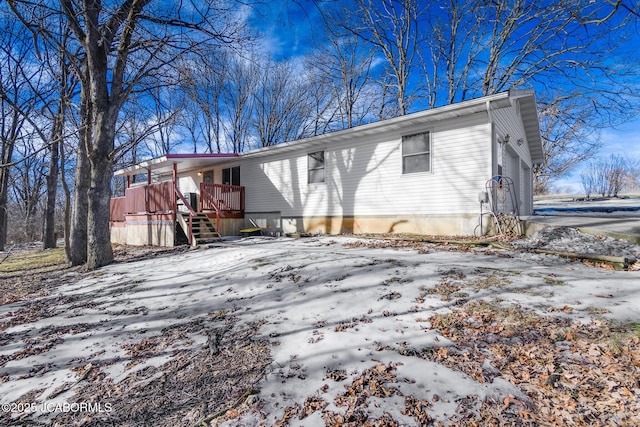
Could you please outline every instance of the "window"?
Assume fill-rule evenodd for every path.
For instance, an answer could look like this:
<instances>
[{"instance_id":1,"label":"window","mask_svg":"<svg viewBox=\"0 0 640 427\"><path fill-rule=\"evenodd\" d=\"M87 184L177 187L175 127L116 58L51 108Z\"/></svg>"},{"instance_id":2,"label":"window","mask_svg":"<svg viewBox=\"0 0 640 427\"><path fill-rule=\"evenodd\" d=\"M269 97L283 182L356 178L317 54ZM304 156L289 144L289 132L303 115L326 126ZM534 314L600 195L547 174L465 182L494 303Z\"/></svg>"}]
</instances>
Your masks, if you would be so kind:
<instances>
[{"instance_id":1,"label":"window","mask_svg":"<svg viewBox=\"0 0 640 427\"><path fill-rule=\"evenodd\" d=\"M222 170L222 184L233 185L240 186L240 166L230 168L226 168Z\"/></svg>"},{"instance_id":2,"label":"window","mask_svg":"<svg viewBox=\"0 0 640 427\"><path fill-rule=\"evenodd\" d=\"M420 172L427 172L431 170L431 154L430 137L429 132L416 134L402 137L402 154L403 174L406 174Z\"/></svg>"},{"instance_id":3,"label":"window","mask_svg":"<svg viewBox=\"0 0 640 427\"><path fill-rule=\"evenodd\" d=\"M204 171L203 174L203 182L206 183L214 183L214 171L212 170L208 170L210 171Z\"/></svg>"},{"instance_id":4,"label":"window","mask_svg":"<svg viewBox=\"0 0 640 427\"><path fill-rule=\"evenodd\" d=\"M324 151L319 152L311 153L307 155L308 163L308 183L322 183L325 181L324 170Z\"/></svg>"}]
</instances>

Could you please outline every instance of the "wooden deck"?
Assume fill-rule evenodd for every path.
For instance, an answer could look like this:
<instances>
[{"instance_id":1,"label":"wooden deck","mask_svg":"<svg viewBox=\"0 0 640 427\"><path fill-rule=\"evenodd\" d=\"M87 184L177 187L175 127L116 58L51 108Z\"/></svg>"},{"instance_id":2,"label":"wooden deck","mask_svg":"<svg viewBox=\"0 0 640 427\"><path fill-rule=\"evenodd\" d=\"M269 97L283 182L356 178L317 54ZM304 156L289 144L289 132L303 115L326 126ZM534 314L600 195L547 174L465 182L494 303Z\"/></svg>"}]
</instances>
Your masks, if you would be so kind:
<instances>
[{"instance_id":1,"label":"wooden deck","mask_svg":"<svg viewBox=\"0 0 640 427\"><path fill-rule=\"evenodd\" d=\"M171 214L174 224L185 228L184 224L189 224L184 231L187 235L190 243L199 239L193 226L195 218L201 215L205 215L215 223L216 230L221 230L221 220L228 218L244 218L244 187L231 185L202 183L200 187L200 196L197 206L191 206L189 202L175 186L173 180L126 188L124 196L111 198L110 209L110 221L112 226L126 226L126 216L141 215L154 216ZM184 214L188 215L190 219L180 222L176 221ZM182 212L179 203L183 205L187 212Z\"/></svg>"}]
</instances>

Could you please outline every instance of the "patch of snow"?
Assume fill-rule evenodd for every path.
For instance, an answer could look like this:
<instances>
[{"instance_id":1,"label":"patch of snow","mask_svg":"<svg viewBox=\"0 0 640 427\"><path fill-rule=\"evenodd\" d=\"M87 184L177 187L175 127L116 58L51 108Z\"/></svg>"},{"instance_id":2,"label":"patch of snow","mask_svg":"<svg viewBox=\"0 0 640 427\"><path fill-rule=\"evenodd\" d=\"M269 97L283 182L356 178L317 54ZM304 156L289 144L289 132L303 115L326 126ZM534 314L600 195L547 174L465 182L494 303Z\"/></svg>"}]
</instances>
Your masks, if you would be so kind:
<instances>
[{"instance_id":1,"label":"patch of snow","mask_svg":"<svg viewBox=\"0 0 640 427\"><path fill-rule=\"evenodd\" d=\"M631 243L625 240L615 239L605 236L598 236L589 234L581 233L574 228L568 227L548 227L535 233L527 239L520 240L512 243L512 246L521 249L542 249L563 252L633 258L640 259L640 246Z\"/></svg>"},{"instance_id":2,"label":"patch of snow","mask_svg":"<svg viewBox=\"0 0 640 427\"><path fill-rule=\"evenodd\" d=\"M278 239L256 238L228 241L206 250L184 252L179 255L111 265L76 283L60 286L59 293L76 300L53 307L54 315L45 320L8 327L5 333L37 337L50 325L62 328L86 322L92 326L86 333L62 335L65 343L9 362L0 369L10 380L0 383L0 403L12 402L28 391L42 389L36 399L46 403L48 394L77 377L70 369L91 362L116 382L137 369L167 361L162 358L148 360L146 365L127 366L133 360L122 345L141 342L144 338L161 335L166 328L224 311L238 319L237 327L250 322L265 321L259 333L272 342L272 362L264 380L258 385L269 425L281 418L287 406L302 405L309 396L320 395L336 412L343 411L332 402L358 375L380 363L397 365L398 391L432 402L430 416L453 415L458 401L466 396L519 396L522 392L514 385L499 379L481 384L464 374L412 355L429 347L448 346L448 341L424 322L432 315L452 311L455 301L446 301L433 291L447 274L465 276L464 300L484 300L503 305L516 305L550 315L549 308L570 307L556 314L587 322L596 313L616 321L640 320L640 296L637 273L599 269L547 255L480 248L456 252L434 245L424 245L424 250L344 246L363 239L330 236L307 239ZM557 228L513 244L519 248L543 247L561 251L640 254L637 247ZM386 411L402 423L411 424L413 419L402 415L403 400L396 397L389 399L369 399L369 411L378 415ZM10 354L27 348L19 339L0 345L0 354ZM207 344L204 335L194 336L180 348L196 348ZM324 425L318 411L295 425ZM340 382L327 378L327 372L343 369L345 376ZM257 423L256 414L248 414L232 425ZM42 376L29 375L34 366L49 366Z\"/></svg>"}]
</instances>

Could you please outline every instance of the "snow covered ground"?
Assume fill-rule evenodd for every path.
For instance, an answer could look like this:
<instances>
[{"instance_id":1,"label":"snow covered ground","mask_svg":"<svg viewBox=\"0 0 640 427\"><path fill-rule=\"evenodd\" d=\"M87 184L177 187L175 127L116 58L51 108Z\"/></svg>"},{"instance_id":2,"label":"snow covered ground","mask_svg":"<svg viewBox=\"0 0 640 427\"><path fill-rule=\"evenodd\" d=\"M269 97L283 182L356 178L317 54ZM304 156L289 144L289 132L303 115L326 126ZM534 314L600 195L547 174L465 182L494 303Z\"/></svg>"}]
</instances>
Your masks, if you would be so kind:
<instances>
[{"instance_id":1,"label":"snow covered ground","mask_svg":"<svg viewBox=\"0 0 640 427\"><path fill-rule=\"evenodd\" d=\"M522 389L501 378L482 383L460 371L414 356L426 348L448 347L452 342L424 320L435 314L446 313L470 301L486 301L503 307L519 307L541 314L569 318L586 324L600 315L619 323L640 322L640 272L601 269L551 256L525 251L540 243L541 235L520 243L521 251L423 244L329 236L300 239L248 238L229 242L207 249L108 266L69 284L62 284L38 309L37 300L0 306L0 325L5 328L0 337L0 371L0 403L8 404L27 394L34 402L62 403L72 398L80 381L78 371L87 366L96 367L116 384L131 373L167 362L172 356L168 351L132 363L131 346L162 334L168 328L202 318L207 331L223 326L217 313L233 316L235 331L252 322L262 322L258 334L272 343L271 361L265 378L259 383L261 411L247 411L228 425L270 425L283 418L286 408L303 404L312 396L321 396L335 413L346 410L333 402L358 375L377 366L394 366L398 393L368 400L367 412L373 416L389 413L400 424L415 425L416 421L405 411L405 395L431 402L429 416L446 421L465 397L505 399L510 396L524 399ZM568 240L573 247L609 255L616 247L640 259L640 247L605 239L586 242L582 235L543 238ZM172 348L203 348L209 343L206 333L186 333ZM464 288L444 299L437 287L453 283L464 277ZM294 425L325 425L319 410ZM46 314L30 322L20 316L36 308ZM41 421L53 416L36 408L33 416Z\"/></svg>"}]
</instances>

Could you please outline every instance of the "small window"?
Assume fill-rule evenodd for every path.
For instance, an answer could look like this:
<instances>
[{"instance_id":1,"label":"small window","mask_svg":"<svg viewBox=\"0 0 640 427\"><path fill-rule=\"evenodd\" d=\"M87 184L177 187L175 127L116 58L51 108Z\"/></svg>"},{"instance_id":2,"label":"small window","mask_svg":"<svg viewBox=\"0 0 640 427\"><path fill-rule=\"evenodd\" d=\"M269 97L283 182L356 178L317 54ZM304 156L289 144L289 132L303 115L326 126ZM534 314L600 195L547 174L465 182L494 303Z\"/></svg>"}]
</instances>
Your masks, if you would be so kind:
<instances>
[{"instance_id":1,"label":"small window","mask_svg":"<svg viewBox=\"0 0 640 427\"><path fill-rule=\"evenodd\" d=\"M222 170L222 183L228 185L233 185L240 186L240 165L232 168L226 168Z\"/></svg>"},{"instance_id":2,"label":"small window","mask_svg":"<svg viewBox=\"0 0 640 427\"><path fill-rule=\"evenodd\" d=\"M431 155L430 136L428 131L420 134L411 135L402 137L402 148L403 174L406 174L420 172L427 172L431 170Z\"/></svg>"},{"instance_id":3,"label":"small window","mask_svg":"<svg viewBox=\"0 0 640 427\"><path fill-rule=\"evenodd\" d=\"M308 183L322 183L325 181L324 170L324 151L317 152L308 154Z\"/></svg>"},{"instance_id":4,"label":"small window","mask_svg":"<svg viewBox=\"0 0 640 427\"><path fill-rule=\"evenodd\" d=\"M203 182L213 184L214 182L214 171L212 170L208 170L210 171L204 171L203 174Z\"/></svg>"}]
</instances>

